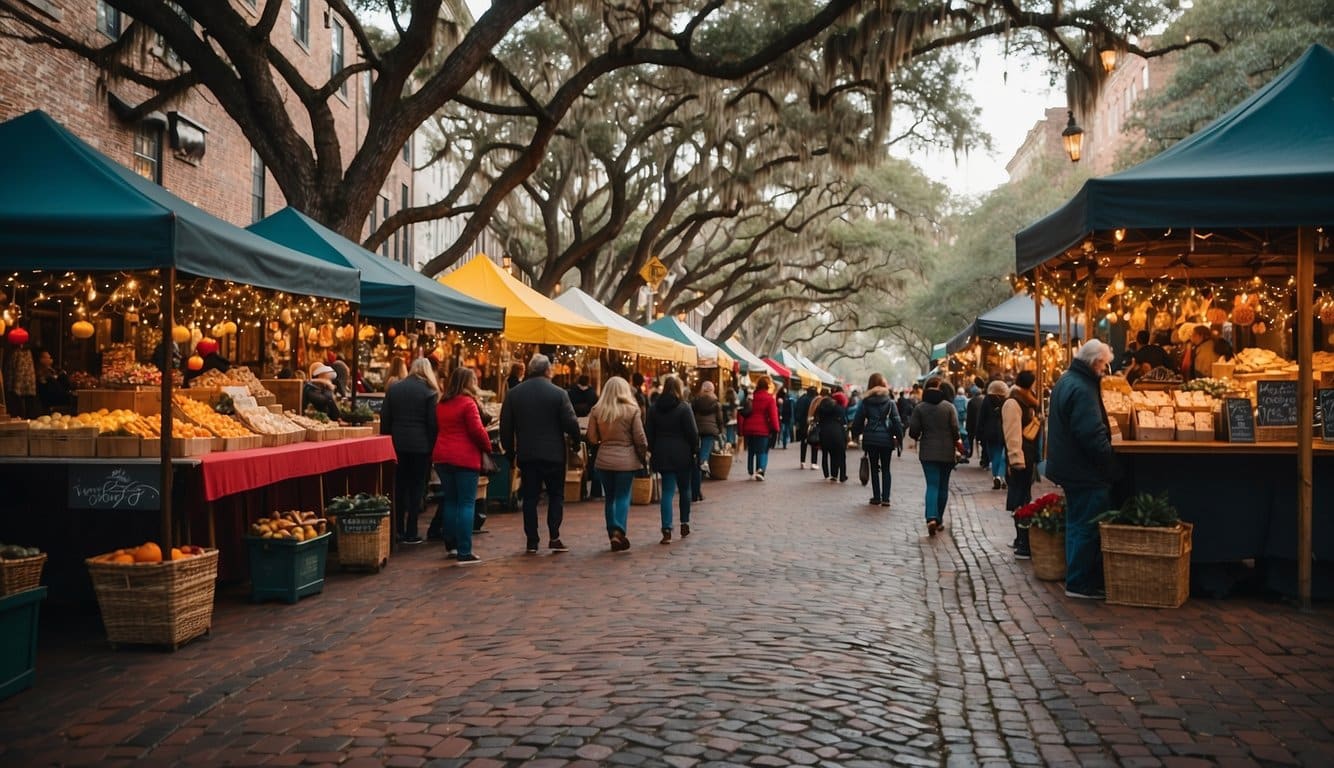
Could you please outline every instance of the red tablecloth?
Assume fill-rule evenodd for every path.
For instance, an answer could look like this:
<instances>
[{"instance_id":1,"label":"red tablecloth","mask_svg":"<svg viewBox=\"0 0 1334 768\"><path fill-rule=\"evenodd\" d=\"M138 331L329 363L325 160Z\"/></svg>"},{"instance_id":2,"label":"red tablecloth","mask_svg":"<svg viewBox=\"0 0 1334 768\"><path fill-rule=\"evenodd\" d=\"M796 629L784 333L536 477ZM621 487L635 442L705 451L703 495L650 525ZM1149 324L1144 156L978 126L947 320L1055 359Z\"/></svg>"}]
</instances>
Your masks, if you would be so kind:
<instances>
[{"instance_id":1,"label":"red tablecloth","mask_svg":"<svg viewBox=\"0 0 1334 768\"><path fill-rule=\"evenodd\" d=\"M213 501L222 497L273 484L289 478L314 475L346 467L396 461L391 438L387 436L374 436L368 438L302 443L278 447L206 454L200 458L205 501Z\"/></svg>"}]
</instances>

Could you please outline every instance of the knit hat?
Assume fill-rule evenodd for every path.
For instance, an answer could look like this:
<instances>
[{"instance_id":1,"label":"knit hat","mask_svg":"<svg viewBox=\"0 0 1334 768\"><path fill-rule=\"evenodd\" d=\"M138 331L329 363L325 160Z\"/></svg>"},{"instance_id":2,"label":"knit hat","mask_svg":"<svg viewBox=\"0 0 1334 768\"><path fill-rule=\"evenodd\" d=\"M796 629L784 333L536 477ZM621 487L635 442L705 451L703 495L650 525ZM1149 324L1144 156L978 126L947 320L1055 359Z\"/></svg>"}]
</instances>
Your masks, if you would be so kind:
<instances>
[{"instance_id":1,"label":"knit hat","mask_svg":"<svg viewBox=\"0 0 1334 768\"><path fill-rule=\"evenodd\" d=\"M987 395L1007 396L1009 392L1009 388L1004 381L998 379L989 383L986 390Z\"/></svg>"},{"instance_id":2,"label":"knit hat","mask_svg":"<svg viewBox=\"0 0 1334 768\"><path fill-rule=\"evenodd\" d=\"M1016 385L1024 389L1029 389L1035 384L1036 377L1033 371L1025 370L1019 373L1016 378Z\"/></svg>"}]
</instances>

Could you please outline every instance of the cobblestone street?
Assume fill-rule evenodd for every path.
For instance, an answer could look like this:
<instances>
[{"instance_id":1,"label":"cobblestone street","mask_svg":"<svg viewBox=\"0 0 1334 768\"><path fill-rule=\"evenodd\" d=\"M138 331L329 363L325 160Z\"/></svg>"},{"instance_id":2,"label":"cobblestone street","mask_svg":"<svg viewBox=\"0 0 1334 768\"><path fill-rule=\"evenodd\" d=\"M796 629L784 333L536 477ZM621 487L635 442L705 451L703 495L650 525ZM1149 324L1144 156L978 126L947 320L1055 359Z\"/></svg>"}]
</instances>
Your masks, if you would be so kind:
<instances>
[{"instance_id":1,"label":"cobblestone street","mask_svg":"<svg viewBox=\"0 0 1334 768\"><path fill-rule=\"evenodd\" d=\"M921 521L921 472L913 452L894 462L893 508L871 507L861 485L822 483L819 472L798 471L796 445L773 453L767 482L744 480L744 454L730 481L707 483L688 538L658 545L657 507L631 507L629 553L608 552L599 501L570 505L563 536L571 552L525 557L519 515L494 513L474 548L484 563L465 569L446 562L438 542L407 549L379 575L331 574L323 594L294 605L250 605L241 586L220 590L212 635L174 652L107 649L95 618L52 615L43 625L36 687L0 704L0 765L212 765L653 766L1334 765L1334 611L1324 604L1310 614L1258 598L1194 599L1178 610L1134 609L1066 599L1057 584L1038 582L1007 546L1013 532L999 492L975 465L957 470L943 535L928 539Z\"/></svg>"}]
</instances>

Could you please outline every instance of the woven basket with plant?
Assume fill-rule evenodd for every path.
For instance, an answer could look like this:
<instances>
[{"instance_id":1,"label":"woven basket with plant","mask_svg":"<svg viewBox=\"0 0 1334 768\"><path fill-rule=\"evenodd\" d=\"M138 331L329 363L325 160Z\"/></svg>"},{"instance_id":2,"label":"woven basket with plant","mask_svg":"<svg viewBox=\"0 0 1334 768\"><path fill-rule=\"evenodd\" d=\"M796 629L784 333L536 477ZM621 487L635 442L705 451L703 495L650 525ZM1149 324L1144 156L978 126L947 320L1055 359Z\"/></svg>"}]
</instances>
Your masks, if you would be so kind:
<instances>
[{"instance_id":1,"label":"woven basket with plant","mask_svg":"<svg viewBox=\"0 0 1334 768\"><path fill-rule=\"evenodd\" d=\"M1158 495L1143 493L1129 498L1120 510L1110 510L1094 518L1099 525L1108 603L1152 607L1178 607L1189 597L1189 569L1192 546L1192 525L1181 521L1178 512L1165 493Z\"/></svg>"},{"instance_id":2,"label":"woven basket with plant","mask_svg":"<svg viewBox=\"0 0 1334 768\"><path fill-rule=\"evenodd\" d=\"M1059 494L1052 493L1039 497L1015 511L1014 515L1017 525L1029 530L1029 543L1035 575L1040 579L1054 581L1063 579L1065 574L1065 549L1064 542L1065 520L1065 497Z\"/></svg>"}]
</instances>

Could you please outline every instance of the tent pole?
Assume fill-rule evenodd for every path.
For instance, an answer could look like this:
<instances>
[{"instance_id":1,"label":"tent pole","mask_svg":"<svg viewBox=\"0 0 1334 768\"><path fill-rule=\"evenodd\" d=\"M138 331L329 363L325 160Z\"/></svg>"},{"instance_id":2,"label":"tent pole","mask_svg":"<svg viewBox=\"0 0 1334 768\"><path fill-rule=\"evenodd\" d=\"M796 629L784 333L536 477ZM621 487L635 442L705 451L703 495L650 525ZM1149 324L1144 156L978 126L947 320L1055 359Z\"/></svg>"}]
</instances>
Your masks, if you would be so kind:
<instances>
[{"instance_id":1,"label":"tent pole","mask_svg":"<svg viewBox=\"0 0 1334 768\"><path fill-rule=\"evenodd\" d=\"M175 345L173 338L176 282L177 276L176 270L173 266L167 268L167 278L161 304L160 317L163 351L160 390L160 503L162 548L164 559L169 560L173 541L172 523L173 479L172 450L173 427L172 394L174 366L173 350Z\"/></svg>"},{"instance_id":2,"label":"tent pole","mask_svg":"<svg viewBox=\"0 0 1334 768\"><path fill-rule=\"evenodd\" d=\"M1297 329L1298 390L1297 395L1298 520L1297 530L1298 590L1301 610L1309 611L1311 607L1312 557L1313 449L1314 398L1313 389L1313 301L1315 246L1316 230L1311 227L1300 227L1298 233L1296 281L1297 293Z\"/></svg>"},{"instance_id":3,"label":"tent pole","mask_svg":"<svg viewBox=\"0 0 1334 768\"><path fill-rule=\"evenodd\" d=\"M351 409L355 410L357 406L357 383L360 379L359 372L359 352L358 345L360 330L359 304L354 307L352 348L351 381L349 382Z\"/></svg>"}]
</instances>

